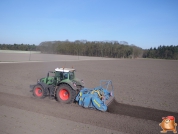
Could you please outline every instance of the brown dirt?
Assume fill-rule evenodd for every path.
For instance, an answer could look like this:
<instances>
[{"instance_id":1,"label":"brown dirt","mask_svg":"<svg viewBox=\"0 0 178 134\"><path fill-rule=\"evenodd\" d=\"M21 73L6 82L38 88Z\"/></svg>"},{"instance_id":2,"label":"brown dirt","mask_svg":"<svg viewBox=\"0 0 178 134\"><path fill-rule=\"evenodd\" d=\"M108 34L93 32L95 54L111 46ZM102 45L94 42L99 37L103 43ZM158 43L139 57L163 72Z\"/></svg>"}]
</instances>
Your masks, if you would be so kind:
<instances>
[{"instance_id":1,"label":"brown dirt","mask_svg":"<svg viewBox=\"0 0 178 134\"><path fill-rule=\"evenodd\" d=\"M54 117L76 122L90 125L111 130L107 133L157 133L161 130L158 125L161 121L163 116L174 115L178 120L178 112L177 108L178 104L178 81L177 83L178 75L178 61L158 60L126 60L108 60L68 61L32 63L16 63L0 64L0 107L2 111L2 106L5 106L23 110ZM60 104L53 100L46 98L42 100L36 99L31 94L29 86L36 83L37 78L45 77L48 70L53 70L57 67L74 67L77 71L77 76L82 79L84 79L86 87L91 88L99 85L99 80L104 79L108 79L112 80L115 90L114 94L116 100L109 106L109 112L105 112L105 113L80 107L76 104L64 105ZM88 131L92 129L82 128ZM1 130L2 132L6 132L5 130ZM115 132L111 132L112 129Z\"/></svg>"}]
</instances>

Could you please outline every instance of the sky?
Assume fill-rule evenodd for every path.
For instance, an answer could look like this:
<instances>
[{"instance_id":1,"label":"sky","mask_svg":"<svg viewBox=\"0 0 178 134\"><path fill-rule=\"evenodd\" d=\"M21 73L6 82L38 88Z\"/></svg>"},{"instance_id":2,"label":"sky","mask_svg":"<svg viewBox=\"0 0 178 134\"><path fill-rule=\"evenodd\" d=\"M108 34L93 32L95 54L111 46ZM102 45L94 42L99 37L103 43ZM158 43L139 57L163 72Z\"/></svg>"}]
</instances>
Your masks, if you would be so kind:
<instances>
[{"instance_id":1,"label":"sky","mask_svg":"<svg viewBox=\"0 0 178 134\"><path fill-rule=\"evenodd\" d=\"M178 0L0 0L0 44L33 44L38 45L44 41L63 41L67 40L72 41L78 40L99 41L126 41L129 45L133 44L144 49L148 49L152 47L157 47L161 45L171 46L172 45L178 45Z\"/></svg>"}]
</instances>

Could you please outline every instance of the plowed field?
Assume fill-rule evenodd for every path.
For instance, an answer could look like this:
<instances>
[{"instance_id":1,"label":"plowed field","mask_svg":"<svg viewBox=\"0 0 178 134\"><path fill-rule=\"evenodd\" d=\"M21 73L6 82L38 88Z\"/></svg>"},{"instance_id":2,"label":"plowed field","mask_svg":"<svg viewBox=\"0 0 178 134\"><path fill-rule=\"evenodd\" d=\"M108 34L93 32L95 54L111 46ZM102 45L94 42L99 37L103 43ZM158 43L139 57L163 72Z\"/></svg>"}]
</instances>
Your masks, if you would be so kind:
<instances>
[{"instance_id":1,"label":"plowed field","mask_svg":"<svg viewBox=\"0 0 178 134\"><path fill-rule=\"evenodd\" d=\"M13 63L4 63L0 62L0 133L5 134L13 134L26 133L30 134L34 133L53 134L66 134L70 133L75 134L83 133L110 134L120 134L129 133L133 134L144 133L160 133L161 129L159 125L163 117L170 115L175 116L177 123L178 121L178 61L145 59L115 59L90 57L55 55L33 54L29 63L28 58L29 54L6 54L0 53L0 61L13 61ZM109 112L102 112L89 109L85 109L75 104L64 105L48 98L42 99L37 99L32 96L30 85L35 84L37 79L42 77L46 77L47 72L53 70L58 67L74 67L76 70L77 77L85 81L85 87L92 88L99 85L99 80L112 80L114 88L115 101L109 106Z\"/></svg>"}]
</instances>

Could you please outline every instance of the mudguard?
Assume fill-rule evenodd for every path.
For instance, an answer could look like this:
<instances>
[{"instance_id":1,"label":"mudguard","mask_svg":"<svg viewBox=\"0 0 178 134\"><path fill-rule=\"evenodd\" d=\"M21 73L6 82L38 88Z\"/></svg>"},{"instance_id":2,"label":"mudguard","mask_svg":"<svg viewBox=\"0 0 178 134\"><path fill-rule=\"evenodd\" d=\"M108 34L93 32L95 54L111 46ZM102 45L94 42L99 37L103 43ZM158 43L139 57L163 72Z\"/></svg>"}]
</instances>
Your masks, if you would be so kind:
<instances>
[{"instance_id":1,"label":"mudguard","mask_svg":"<svg viewBox=\"0 0 178 134\"><path fill-rule=\"evenodd\" d=\"M85 88L83 88L79 93L76 98L75 100L78 101L79 105L85 107L85 108L89 107L90 101L91 101L91 97L92 97L89 90Z\"/></svg>"},{"instance_id":2,"label":"mudguard","mask_svg":"<svg viewBox=\"0 0 178 134\"><path fill-rule=\"evenodd\" d=\"M91 106L91 102L92 96L90 95L88 95L84 97L82 106L86 108L90 108Z\"/></svg>"},{"instance_id":3,"label":"mudguard","mask_svg":"<svg viewBox=\"0 0 178 134\"><path fill-rule=\"evenodd\" d=\"M92 103L94 107L98 110L103 111L107 111L107 107L104 102L105 101L100 100L100 98L96 97L92 97Z\"/></svg>"}]
</instances>

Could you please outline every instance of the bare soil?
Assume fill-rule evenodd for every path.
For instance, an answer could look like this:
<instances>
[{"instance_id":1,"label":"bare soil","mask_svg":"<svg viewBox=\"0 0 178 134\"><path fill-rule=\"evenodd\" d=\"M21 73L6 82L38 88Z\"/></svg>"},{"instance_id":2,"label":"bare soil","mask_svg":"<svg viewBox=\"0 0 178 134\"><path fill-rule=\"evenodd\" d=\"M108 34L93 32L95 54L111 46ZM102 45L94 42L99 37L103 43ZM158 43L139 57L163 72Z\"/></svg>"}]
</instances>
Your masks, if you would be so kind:
<instances>
[{"instance_id":1,"label":"bare soil","mask_svg":"<svg viewBox=\"0 0 178 134\"><path fill-rule=\"evenodd\" d=\"M0 64L0 109L1 113L0 120L0 132L4 133L23 132L30 133L34 130L29 127L39 126L39 124L48 125L50 130L54 126L58 125L53 121L64 122L68 122L68 125L62 126L62 123L50 133L56 133L56 131L63 133L134 133L132 134L141 133L159 133L161 129L158 124L162 121L163 116L173 115L178 120L178 81L178 61L145 59L97 59L87 57L87 61L84 57L80 57L78 60L72 61L72 57L66 56L67 61L39 62L17 63L10 63ZM75 104L63 105L55 101L48 98L42 99L37 99L32 96L30 85L35 84L37 79L42 77L46 77L47 72L56 68L57 67L74 67L77 71L77 76L85 81L85 87L92 88L99 85L99 80L105 79L106 80L112 80L114 87L114 92L115 100L109 107L107 112L102 112L83 108ZM14 128L6 129L10 121L15 118L19 123L19 125L15 123L11 124L11 126L17 126ZM35 127L34 133L39 133L44 132L47 130L44 126L39 129ZM27 113L35 116L25 117L20 115L21 112ZM42 123L43 117L44 116L51 119L48 123L47 119ZM43 55L43 59L49 59L48 55ZM76 127L76 131L67 131L72 129ZM19 62L21 56L26 55L22 53L20 57L18 54ZM2 56L1 60L5 61ZM12 110L16 111L15 115ZM14 60L11 56L11 60L14 61ZM25 121L24 118L28 118ZM8 109L12 112L7 111Z\"/></svg>"}]
</instances>

